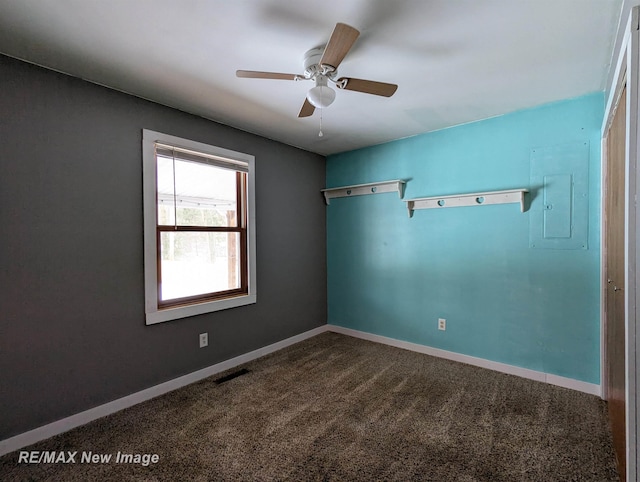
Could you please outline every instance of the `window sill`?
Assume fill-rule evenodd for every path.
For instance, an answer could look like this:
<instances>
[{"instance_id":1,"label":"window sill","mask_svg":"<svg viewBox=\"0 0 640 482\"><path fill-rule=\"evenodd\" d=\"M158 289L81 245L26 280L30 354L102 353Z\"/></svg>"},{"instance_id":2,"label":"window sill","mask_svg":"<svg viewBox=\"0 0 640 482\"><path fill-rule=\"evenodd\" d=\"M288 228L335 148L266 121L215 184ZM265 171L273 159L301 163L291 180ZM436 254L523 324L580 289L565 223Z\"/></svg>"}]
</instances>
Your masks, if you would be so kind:
<instances>
[{"instance_id":1,"label":"window sill","mask_svg":"<svg viewBox=\"0 0 640 482\"><path fill-rule=\"evenodd\" d=\"M257 299L257 294L252 294L219 300L205 302L182 306L172 307L163 309L147 310L146 315L146 325L150 325L173 320L237 307L256 303Z\"/></svg>"}]
</instances>

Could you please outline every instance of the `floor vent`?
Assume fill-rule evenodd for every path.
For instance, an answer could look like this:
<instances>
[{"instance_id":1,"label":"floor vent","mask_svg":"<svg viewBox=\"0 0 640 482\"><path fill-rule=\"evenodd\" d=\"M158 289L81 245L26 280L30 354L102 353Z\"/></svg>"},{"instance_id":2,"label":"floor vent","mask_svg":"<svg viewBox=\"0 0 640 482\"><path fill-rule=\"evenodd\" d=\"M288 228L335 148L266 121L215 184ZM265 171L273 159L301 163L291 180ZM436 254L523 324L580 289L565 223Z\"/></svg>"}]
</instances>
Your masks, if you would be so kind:
<instances>
[{"instance_id":1,"label":"floor vent","mask_svg":"<svg viewBox=\"0 0 640 482\"><path fill-rule=\"evenodd\" d=\"M221 384L228 381L243 375L249 373L249 370L245 368L239 370L219 378L215 380L216 385L217 384Z\"/></svg>"}]
</instances>

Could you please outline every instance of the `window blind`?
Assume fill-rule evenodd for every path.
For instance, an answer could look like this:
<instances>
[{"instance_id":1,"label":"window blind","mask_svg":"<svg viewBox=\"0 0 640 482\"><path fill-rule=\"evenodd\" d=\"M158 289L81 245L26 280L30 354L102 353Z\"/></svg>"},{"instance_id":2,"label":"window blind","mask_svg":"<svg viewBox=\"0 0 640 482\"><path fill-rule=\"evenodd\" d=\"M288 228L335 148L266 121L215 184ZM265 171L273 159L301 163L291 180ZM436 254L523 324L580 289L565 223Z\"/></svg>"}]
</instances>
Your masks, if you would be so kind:
<instances>
[{"instance_id":1,"label":"window blind","mask_svg":"<svg viewBox=\"0 0 640 482\"><path fill-rule=\"evenodd\" d=\"M246 172L250 170L247 162L195 151L175 146L167 145L155 142L155 150L157 156L189 162L203 163L221 168L230 169L235 171Z\"/></svg>"}]
</instances>

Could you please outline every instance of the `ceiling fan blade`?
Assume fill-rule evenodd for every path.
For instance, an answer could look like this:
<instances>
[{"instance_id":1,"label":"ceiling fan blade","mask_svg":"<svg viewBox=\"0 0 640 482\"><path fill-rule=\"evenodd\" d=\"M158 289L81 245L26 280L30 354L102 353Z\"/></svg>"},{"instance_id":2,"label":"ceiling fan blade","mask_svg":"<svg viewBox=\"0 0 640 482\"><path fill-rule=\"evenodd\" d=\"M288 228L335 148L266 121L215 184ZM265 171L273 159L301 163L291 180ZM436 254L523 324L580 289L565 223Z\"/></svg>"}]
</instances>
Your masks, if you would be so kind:
<instances>
[{"instance_id":1,"label":"ceiling fan blade","mask_svg":"<svg viewBox=\"0 0 640 482\"><path fill-rule=\"evenodd\" d=\"M343 23L337 23L331 36L325 48L324 52L320 61L320 65L328 65L336 69L342 61L353 45L360 34L358 30L350 26Z\"/></svg>"},{"instance_id":2,"label":"ceiling fan blade","mask_svg":"<svg viewBox=\"0 0 640 482\"><path fill-rule=\"evenodd\" d=\"M396 91L398 87L396 84L385 83L381 82L352 78L343 78L338 79L338 83L346 81L346 85L342 89L361 92L376 95L387 97L391 97Z\"/></svg>"},{"instance_id":3,"label":"ceiling fan blade","mask_svg":"<svg viewBox=\"0 0 640 482\"><path fill-rule=\"evenodd\" d=\"M269 72L256 71L238 70L236 72L236 76L242 78L272 79L281 80L295 80L303 76L296 74L281 73Z\"/></svg>"},{"instance_id":4,"label":"ceiling fan blade","mask_svg":"<svg viewBox=\"0 0 640 482\"><path fill-rule=\"evenodd\" d=\"M314 112L315 111L315 107L311 104L307 98L305 98L305 100L300 111L298 115L298 117L307 117L311 116Z\"/></svg>"}]
</instances>

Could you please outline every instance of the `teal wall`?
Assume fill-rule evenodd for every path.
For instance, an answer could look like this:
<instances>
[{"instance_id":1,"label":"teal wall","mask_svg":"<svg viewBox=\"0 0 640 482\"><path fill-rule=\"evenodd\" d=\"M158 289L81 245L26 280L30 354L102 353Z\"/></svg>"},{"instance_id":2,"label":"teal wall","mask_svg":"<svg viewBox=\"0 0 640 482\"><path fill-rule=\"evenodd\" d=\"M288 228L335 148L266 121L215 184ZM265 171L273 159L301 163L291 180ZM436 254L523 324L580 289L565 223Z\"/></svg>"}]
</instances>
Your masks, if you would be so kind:
<instances>
[{"instance_id":1,"label":"teal wall","mask_svg":"<svg viewBox=\"0 0 640 482\"><path fill-rule=\"evenodd\" d=\"M522 214L517 204L420 210L409 219L405 205L395 193L332 199L327 209L328 273L328 323L596 384L599 380L600 130L604 109L604 95L599 93L371 147L329 156L327 160L327 188L394 179L408 179L404 199L452 194L530 187L530 158L532 149L578 142L588 142L588 249L535 249L529 247L531 209ZM437 318L447 318L447 331L437 330Z\"/></svg>"}]
</instances>

